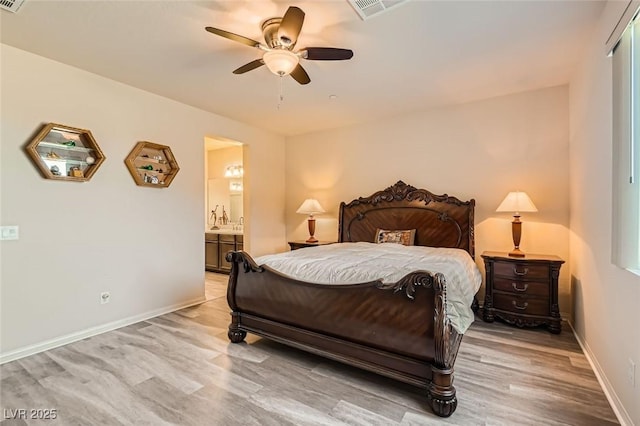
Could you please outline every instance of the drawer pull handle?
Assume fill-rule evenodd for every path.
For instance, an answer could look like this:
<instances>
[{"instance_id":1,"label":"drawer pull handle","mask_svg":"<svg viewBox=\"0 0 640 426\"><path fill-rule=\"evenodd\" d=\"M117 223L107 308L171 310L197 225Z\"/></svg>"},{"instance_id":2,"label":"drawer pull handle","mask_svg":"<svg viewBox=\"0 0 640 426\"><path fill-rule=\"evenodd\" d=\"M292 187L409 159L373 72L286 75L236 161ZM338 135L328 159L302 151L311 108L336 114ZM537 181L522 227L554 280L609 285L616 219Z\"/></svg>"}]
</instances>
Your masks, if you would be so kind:
<instances>
[{"instance_id":1,"label":"drawer pull handle","mask_svg":"<svg viewBox=\"0 0 640 426\"><path fill-rule=\"evenodd\" d=\"M514 299L512 302L514 308L520 310L526 310L528 306L528 302L524 302L524 304L522 305L518 305L518 304Z\"/></svg>"},{"instance_id":2,"label":"drawer pull handle","mask_svg":"<svg viewBox=\"0 0 640 426\"><path fill-rule=\"evenodd\" d=\"M528 283L524 283L523 287L521 288L518 287L518 283L514 282L512 282L512 286L515 291L522 292L526 292L528 288Z\"/></svg>"},{"instance_id":3,"label":"drawer pull handle","mask_svg":"<svg viewBox=\"0 0 640 426\"><path fill-rule=\"evenodd\" d=\"M514 266L513 270L515 275L522 276L526 275L528 272L528 268L525 267L522 271L519 271L517 268L517 266Z\"/></svg>"}]
</instances>

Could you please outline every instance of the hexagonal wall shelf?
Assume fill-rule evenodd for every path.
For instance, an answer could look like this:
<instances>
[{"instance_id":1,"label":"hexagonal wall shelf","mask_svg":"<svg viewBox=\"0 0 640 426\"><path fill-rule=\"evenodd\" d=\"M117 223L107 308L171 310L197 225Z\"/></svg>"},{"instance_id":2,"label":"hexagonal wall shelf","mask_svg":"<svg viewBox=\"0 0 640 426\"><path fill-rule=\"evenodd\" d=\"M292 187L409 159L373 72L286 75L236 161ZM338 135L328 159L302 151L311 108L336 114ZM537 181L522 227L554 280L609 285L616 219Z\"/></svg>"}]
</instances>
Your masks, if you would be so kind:
<instances>
[{"instance_id":1,"label":"hexagonal wall shelf","mask_svg":"<svg viewBox=\"0 0 640 426\"><path fill-rule=\"evenodd\" d=\"M125 160L126 165L137 185L161 188L168 187L179 170L179 167L171 151L170 147L150 142L142 141L137 143Z\"/></svg>"},{"instance_id":2,"label":"hexagonal wall shelf","mask_svg":"<svg viewBox=\"0 0 640 426\"><path fill-rule=\"evenodd\" d=\"M45 124L42 129L26 147L27 153L45 178L72 181L89 181L106 158L89 130L53 123Z\"/></svg>"}]
</instances>

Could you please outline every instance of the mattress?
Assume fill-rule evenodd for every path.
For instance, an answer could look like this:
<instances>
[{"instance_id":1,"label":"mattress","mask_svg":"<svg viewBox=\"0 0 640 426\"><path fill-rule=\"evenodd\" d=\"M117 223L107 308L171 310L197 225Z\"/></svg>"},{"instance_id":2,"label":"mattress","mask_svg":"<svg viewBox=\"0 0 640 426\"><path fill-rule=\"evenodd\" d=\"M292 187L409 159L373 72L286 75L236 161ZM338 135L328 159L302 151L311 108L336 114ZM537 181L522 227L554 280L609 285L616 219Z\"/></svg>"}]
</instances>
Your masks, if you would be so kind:
<instances>
[{"instance_id":1,"label":"mattress","mask_svg":"<svg viewBox=\"0 0 640 426\"><path fill-rule=\"evenodd\" d=\"M257 265L266 265L279 272L300 281L322 284L353 284L380 280L384 283L395 283L410 272L424 270L433 273L443 273L446 281L446 312L452 326L460 333L464 333L474 320L474 314L470 307L482 282L481 273L468 252L460 249L417 246L407 246L392 243L378 244L363 242L355 243L340 243L300 249L283 253L262 256L255 259Z\"/></svg>"}]
</instances>

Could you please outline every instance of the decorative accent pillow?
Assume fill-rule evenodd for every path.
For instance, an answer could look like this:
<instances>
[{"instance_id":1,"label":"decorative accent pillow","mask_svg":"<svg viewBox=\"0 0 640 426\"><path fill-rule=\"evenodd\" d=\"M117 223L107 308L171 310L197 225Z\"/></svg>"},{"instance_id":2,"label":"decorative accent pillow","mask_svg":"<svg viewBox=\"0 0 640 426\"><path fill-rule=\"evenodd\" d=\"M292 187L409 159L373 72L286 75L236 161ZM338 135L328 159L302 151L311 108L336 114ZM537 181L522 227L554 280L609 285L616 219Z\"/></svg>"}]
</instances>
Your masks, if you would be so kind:
<instances>
[{"instance_id":1,"label":"decorative accent pillow","mask_svg":"<svg viewBox=\"0 0 640 426\"><path fill-rule=\"evenodd\" d=\"M377 229L376 233L375 242L378 243L391 243L402 244L408 246L414 245L416 229L406 230L391 230Z\"/></svg>"}]
</instances>

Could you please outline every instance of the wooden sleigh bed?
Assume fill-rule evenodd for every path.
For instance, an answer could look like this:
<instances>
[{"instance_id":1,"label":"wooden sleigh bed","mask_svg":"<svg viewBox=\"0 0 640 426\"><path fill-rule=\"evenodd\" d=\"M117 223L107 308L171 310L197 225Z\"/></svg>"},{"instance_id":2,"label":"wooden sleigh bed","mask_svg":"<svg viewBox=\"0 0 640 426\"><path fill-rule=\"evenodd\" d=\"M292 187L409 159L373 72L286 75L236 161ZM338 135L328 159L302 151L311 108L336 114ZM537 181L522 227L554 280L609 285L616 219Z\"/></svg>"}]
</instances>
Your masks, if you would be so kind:
<instances>
[{"instance_id":1,"label":"wooden sleigh bed","mask_svg":"<svg viewBox=\"0 0 640 426\"><path fill-rule=\"evenodd\" d=\"M300 281L280 273L267 266L259 266L245 251L227 253L227 260L232 263L227 296L232 318L228 334L230 340L235 343L242 342L248 332L424 388L428 402L437 415L447 417L455 411L457 405L456 390L453 384L454 364L462 337L451 325L446 313L446 276L426 271L408 271L404 277L392 285L376 281L357 284L326 285ZM435 195L426 190L417 189L400 181L394 185L368 197L341 204L339 214L339 242L372 242L377 229L416 229L415 245L460 248L474 256L474 200L464 201L445 195Z\"/></svg>"}]
</instances>

